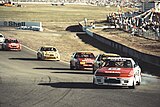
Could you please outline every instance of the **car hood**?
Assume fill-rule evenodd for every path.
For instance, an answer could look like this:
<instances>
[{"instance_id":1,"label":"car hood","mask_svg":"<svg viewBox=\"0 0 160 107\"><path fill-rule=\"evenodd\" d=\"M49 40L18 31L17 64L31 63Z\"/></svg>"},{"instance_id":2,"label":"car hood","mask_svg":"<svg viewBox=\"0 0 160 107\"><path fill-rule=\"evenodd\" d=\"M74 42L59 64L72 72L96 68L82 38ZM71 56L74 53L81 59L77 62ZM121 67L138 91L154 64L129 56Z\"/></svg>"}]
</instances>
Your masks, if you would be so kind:
<instances>
[{"instance_id":1,"label":"car hood","mask_svg":"<svg viewBox=\"0 0 160 107\"><path fill-rule=\"evenodd\" d=\"M110 67L102 67L104 68L100 68L99 71L99 72L106 73L129 73L134 69L132 68L124 68Z\"/></svg>"},{"instance_id":2,"label":"car hood","mask_svg":"<svg viewBox=\"0 0 160 107\"><path fill-rule=\"evenodd\" d=\"M81 62L86 62L93 63L94 62L94 58L79 58L77 59Z\"/></svg>"}]
</instances>

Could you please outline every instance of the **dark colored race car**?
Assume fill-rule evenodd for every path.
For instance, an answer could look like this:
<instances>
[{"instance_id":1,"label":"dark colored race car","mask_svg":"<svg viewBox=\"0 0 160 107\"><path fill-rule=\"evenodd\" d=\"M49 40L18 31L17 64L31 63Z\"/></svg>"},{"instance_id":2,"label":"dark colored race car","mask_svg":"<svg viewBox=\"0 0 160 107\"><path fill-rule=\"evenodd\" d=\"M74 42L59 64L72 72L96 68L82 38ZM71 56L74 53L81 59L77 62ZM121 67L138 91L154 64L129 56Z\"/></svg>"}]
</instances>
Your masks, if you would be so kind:
<instances>
[{"instance_id":1,"label":"dark colored race car","mask_svg":"<svg viewBox=\"0 0 160 107\"><path fill-rule=\"evenodd\" d=\"M93 63L95 59L95 57L93 53L92 52L81 51L73 53L72 57L71 55L70 65L70 69L77 69L92 68L93 67Z\"/></svg>"},{"instance_id":2,"label":"dark colored race car","mask_svg":"<svg viewBox=\"0 0 160 107\"><path fill-rule=\"evenodd\" d=\"M21 46L20 42L16 39L12 38L9 38L5 39L5 40L2 45L2 49L5 50L14 50L21 51Z\"/></svg>"},{"instance_id":3,"label":"dark colored race car","mask_svg":"<svg viewBox=\"0 0 160 107\"><path fill-rule=\"evenodd\" d=\"M112 57L120 57L120 55L112 53L105 53L97 55L94 61L93 66L93 74L99 67L100 69L100 67L107 58Z\"/></svg>"}]
</instances>

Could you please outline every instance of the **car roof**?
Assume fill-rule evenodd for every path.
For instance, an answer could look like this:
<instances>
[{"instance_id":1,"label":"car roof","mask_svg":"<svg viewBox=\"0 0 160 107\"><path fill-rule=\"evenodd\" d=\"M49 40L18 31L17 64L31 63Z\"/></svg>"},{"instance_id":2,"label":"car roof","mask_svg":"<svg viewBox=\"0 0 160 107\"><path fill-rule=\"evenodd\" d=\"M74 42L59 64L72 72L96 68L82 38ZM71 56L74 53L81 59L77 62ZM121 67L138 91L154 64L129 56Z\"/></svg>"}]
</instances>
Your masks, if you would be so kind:
<instances>
[{"instance_id":1,"label":"car roof","mask_svg":"<svg viewBox=\"0 0 160 107\"><path fill-rule=\"evenodd\" d=\"M113 53L104 53L101 55L111 57L113 56L114 57L120 57L120 55Z\"/></svg>"},{"instance_id":2,"label":"car roof","mask_svg":"<svg viewBox=\"0 0 160 107\"><path fill-rule=\"evenodd\" d=\"M4 38L4 35L0 33L0 36L1 34Z\"/></svg>"}]
</instances>

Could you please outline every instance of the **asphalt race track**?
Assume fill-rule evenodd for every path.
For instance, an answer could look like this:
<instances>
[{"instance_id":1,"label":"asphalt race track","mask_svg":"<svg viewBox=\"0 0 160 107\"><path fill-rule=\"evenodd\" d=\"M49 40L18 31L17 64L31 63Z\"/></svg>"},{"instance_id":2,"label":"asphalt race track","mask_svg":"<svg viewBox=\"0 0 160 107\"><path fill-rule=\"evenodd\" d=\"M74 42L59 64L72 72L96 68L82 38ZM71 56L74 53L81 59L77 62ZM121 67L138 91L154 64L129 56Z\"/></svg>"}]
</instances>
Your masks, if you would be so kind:
<instances>
[{"instance_id":1,"label":"asphalt race track","mask_svg":"<svg viewBox=\"0 0 160 107\"><path fill-rule=\"evenodd\" d=\"M92 71L86 70L87 71L75 70L69 70L69 64L59 61L38 61L36 58L36 53L33 52L27 49L23 48L22 52L4 51L0 51L0 107L160 107L160 78L143 74L142 80L142 84L135 89L129 89L125 87L93 87L92 82Z\"/></svg>"}]
</instances>

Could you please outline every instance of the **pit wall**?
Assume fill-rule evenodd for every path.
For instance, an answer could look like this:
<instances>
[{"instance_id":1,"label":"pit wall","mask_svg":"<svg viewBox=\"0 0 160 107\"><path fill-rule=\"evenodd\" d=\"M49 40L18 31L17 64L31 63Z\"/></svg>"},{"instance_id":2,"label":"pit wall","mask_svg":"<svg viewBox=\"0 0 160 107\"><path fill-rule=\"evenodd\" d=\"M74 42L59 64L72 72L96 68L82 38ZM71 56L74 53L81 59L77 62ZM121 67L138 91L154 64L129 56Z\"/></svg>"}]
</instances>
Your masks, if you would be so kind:
<instances>
[{"instance_id":1,"label":"pit wall","mask_svg":"<svg viewBox=\"0 0 160 107\"><path fill-rule=\"evenodd\" d=\"M79 22L79 24L80 28L90 36L94 38L102 43L103 43L115 49L121 53L123 53L124 56L129 56L137 60L139 60L147 63L152 64L156 66L160 67L160 56L156 56L143 53L136 50L128 47L119 43L116 42L107 38L101 36L101 35L94 33L90 31L90 28L88 28L84 26L83 27L83 22Z\"/></svg>"}]
</instances>

